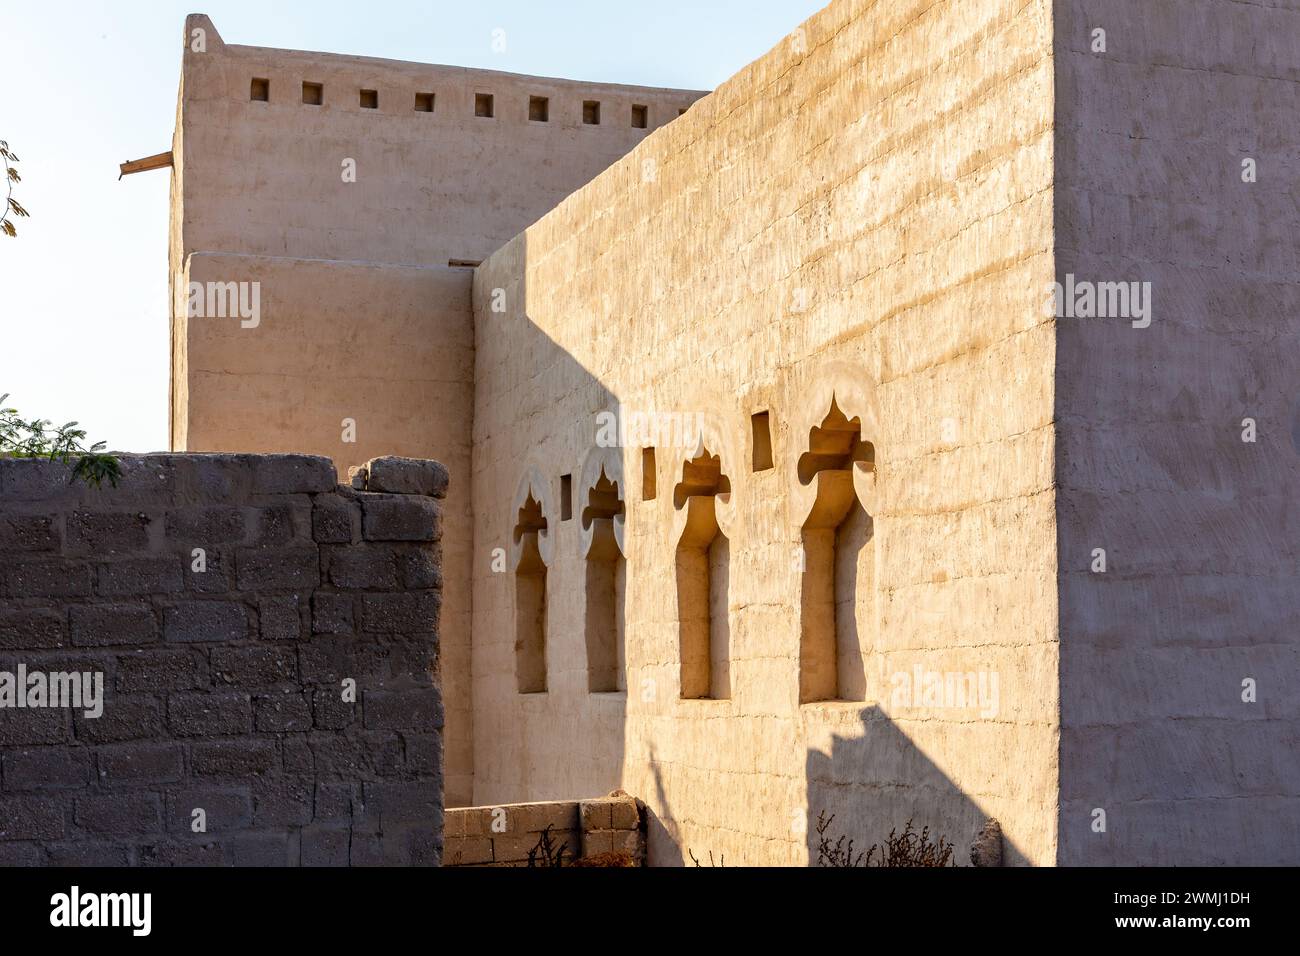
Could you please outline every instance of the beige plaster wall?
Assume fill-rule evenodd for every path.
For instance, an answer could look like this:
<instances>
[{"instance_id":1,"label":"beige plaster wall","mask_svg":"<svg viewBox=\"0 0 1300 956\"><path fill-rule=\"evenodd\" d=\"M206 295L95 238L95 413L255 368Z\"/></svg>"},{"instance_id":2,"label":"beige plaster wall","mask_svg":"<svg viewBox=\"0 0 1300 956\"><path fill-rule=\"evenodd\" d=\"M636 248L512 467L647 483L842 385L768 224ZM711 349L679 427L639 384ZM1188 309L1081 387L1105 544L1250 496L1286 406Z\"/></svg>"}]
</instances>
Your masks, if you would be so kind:
<instances>
[{"instance_id":1,"label":"beige plaster wall","mask_svg":"<svg viewBox=\"0 0 1300 956\"><path fill-rule=\"evenodd\" d=\"M449 259L481 260L703 95L699 92L594 83L371 58L224 44L208 17L190 16L186 30L207 30L206 53L187 47L183 65L184 243L186 250L446 266ZM549 97L549 120L545 123L528 120L529 96ZM601 102L601 125L582 124L582 102L589 99ZM322 84L323 104L315 107L302 102L303 81ZM475 93L494 96L494 118L475 116ZM269 80L269 101L249 101L252 78ZM632 104L648 106L648 130L631 126ZM433 113L414 110L416 92L435 93ZM360 107L360 89L378 92L378 109ZM342 182L343 160L356 160L356 182Z\"/></svg>"},{"instance_id":2,"label":"beige plaster wall","mask_svg":"<svg viewBox=\"0 0 1300 956\"><path fill-rule=\"evenodd\" d=\"M621 787L648 801L651 863L675 863L712 851L733 864L805 863L819 811L836 813L835 830L870 845L912 817L965 847L988 815L1003 823L1009 862L1051 864L1056 858L1058 734L1056 536L1053 494L1055 332L1040 303L1052 276L1053 66L1049 0L836 2L499 251L475 273L474 559L473 648L476 804L563 798ZM800 531L815 494L795 467L834 396L875 447L875 470L854 476L856 497L873 519L871 540L858 554L854 607L865 700L799 705ZM695 449L657 440L657 498L642 501L641 447L597 448L601 411L698 414L707 450L720 456L732 490L714 512L728 540L729 699L680 700L675 549L688 523L672 492ZM626 510L614 523L626 556L625 693L588 693L585 640L585 557L594 540L581 515L601 468L620 483ZM540 501L548 529L539 537L547 571L547 692L517 693L513 527L528 495ZM924 671L997 675L996 713L900 699L895 675ZM751 473L750 415L771 413L775 468ZM560 520L561 475L573 476L573 518Z\"/></svg>"},{"instance_id":3,"label":"beige plaster wall","mask_svg":"<svg viewBox=\"0 0 1300 956\"><path fill-rule=\"evenodd\" d=\"M188 17L174 151L171 254L172 281L261 282L262 322L251 330L230 319L188 320L184 309L174 312L171 405L173 448L198 451L297 451L331 456L341 472L384 453L439 459L451 473L445 541L444 669L448 805L470 802L472 773L469 671L470 438L473 384L473 343L468 270L448 268L450 260L478 261L700 97L700 93L527 77L497 72L225 44L207 16ZM528 120L529 96L549 97L549 122ZM601 125L582 124L582 102L590 98L601 102ZM494 118L474 116L475 93L494 95ZM324 85L322 106L302 103L303 81ZM252 78L269 80L269 101L249 101ZM648 107L648 130L632 128L632 104ZM414 110L417 91L436 95L432 114ZM361 108L359 90L377 90L378 109ZM344 417L356 421L356 442L342 441ZM355 161L355 182L344 182L344 161Z\"/></svg>"},{"instance_id":4,"label":"beige plaster wall","mask_svg":"<svg viewBox=\"0 0 1300 956\"><path fill-rule=\"evenodd\" d=\"M1296 101L1300 15L1293 3L1249 4L1217 0L1057 0L1057 273L1091 281L1151 282L1150 327L1136 329L1125 317L1061 320L1057 374L1062 706L1060 862L1077 865L1295 865L1300 851L1300 644L1300 372L1295 191L1300 124ZM1244 183L1242 161L1256 160L1257 182ZM1093 52L1092 30L1106 29L1106 51ZM1255 703L1242 701L1246 679L1258 682ZM1106 573L1094 573L1095 549L1106 551ZM1256 441L1243 441L1246 418L1256 422ZM1094 829L1098 810L1105 812L1105 832Z\"/></svg>"}]
</instances>

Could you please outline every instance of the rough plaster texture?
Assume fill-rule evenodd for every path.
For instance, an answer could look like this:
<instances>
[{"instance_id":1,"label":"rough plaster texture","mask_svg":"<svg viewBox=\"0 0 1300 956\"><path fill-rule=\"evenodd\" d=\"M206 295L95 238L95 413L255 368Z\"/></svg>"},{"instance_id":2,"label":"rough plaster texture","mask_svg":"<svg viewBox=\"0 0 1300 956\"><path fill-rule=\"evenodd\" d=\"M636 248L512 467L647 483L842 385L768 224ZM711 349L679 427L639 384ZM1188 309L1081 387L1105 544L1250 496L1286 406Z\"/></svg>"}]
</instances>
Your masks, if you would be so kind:
<instances>
[{"instance_id":1,"label":"rough plaster texture","mask_svg":"<svg viewBox=\"0 0 1300 956\"><path fill-rule=\"evenodd\" d=\"M431 497L341 489L329 459L305 456L153 455L124 459L120 486L96 490L69 480L70 466L43 461L0 459L0 672L102 673L104 695L100 717L65 708L0 708L0 863L102 865L294 865L437 864L442 848L442 707L438 681L439 501ZM341 680L356 681L355 701L344 701ZM193 832L196 808L205 811L206 831ZM447 479L442 466L424 461L424 470ZM195 548L202 549L206 566L196 570Z\"/></svg>"},{"instance_id":2,"label":"rough plaster texture","mask_svg":"<svg viewBox=\"0 0 1300 956\"><path fill-rule=\"evenodd\" d=\"M448 637L448 802L496 805L626 789L646 800L650 862L679 863L712 851L735 863L805 863L819 811L836 813L835 830L867 845L912 818L993 864L1295 863L1300 840L1296 694L1296 457L1300 452L1292 213L1296 11L1290 2L1083 0L837 1L670 126L623 139L570 181L557 179L596 130L533 128L512 96L515 126L471 117L474 74L454 70L455 131L428 166L401 123L332 98L344 73L391 69L408 86L442 69L228 47L208 61L187 54L177 132L173 258L195 276L262 275L284 326L254 333L178 320L173 398L178 441L311 449L347 465L380 451L443 456L457 481L472 467L472 493L447 504L447 622L465 631ZM1153 283L1153 325L1137 330L1125 319L1056 319L1042 309L1050 282L1067 277ZM385 135L358 170L381 169L390 181L353 210L354 194L312 191L316 151L297 164L233 164L233 154L302 156L306 139L338 146ZM600 448L601 412L699 415L703 441L670 434ZM917 671L998 680L995 711L898 693ZM832 399L872 448L815 476L801 464L838 434ZM635 149L469 273L446 269L447 257L480 258L634 145ZM773 468L756 471L751 415L769 412ZM296 101L307 71L323 78L328 124ZM713 623L713 647L683 653L679 619ZM800 645L831 622L837 675ZM244 74L266 62L272 103L247 104ZM493 151L494 180L469 174L494 136L529 149ZM333 444L343 416L363 421L355 452ZM437 192L446 167L466 176L455 198ZM613 643L592 642L591 623L618 620ZM829 678L840 701L799 702ZM716 454L728 482L688 459ZM1259 162L1259 182L1241 182L1241 159ZM1241 701L1243 679L1258 680L1258 702ZM382 230L365 224L371 208L387 209ZM1095 548L1107 549L1107 572L1092 572ZM1242 442L1244 418L1256 421L1258 441ZM1107 30L1107 50L1090 49L1095 28ZM432 224L402 210L436 206ZM247 223L227 215L247 195Z\"/></svg>"},{"instance_id":3,"label":"rough plaster texture","mask_svg":"<svg viewBox=\"0 0 1300 956\"><path fill-rule=\"evenodd\" d=\"M368 58L227 45L207 16L188 17L175 136L171 240L172 282L259 282L262 320L252 329L231 318L192 318L174 305L172 337L172 447L177 450L303 452L331 456L341 472L374 456L390 454L437 458L450 468L454 487L447 507L446 608L448 802L468 804L472 790L469 660L470 431L472 418L473 342L469 269L448 267L451 260L476 263L700 97L697 92L590 83ZM548 98L548 122L529 120L529 97ZM601 102L601 124L583 124L583 100ZM321 106L303 104L303 82L323 85ZM475 116L475 94L493 95L493 118ZM254 78L269 81L267 102L250 100ZM632 105L647 106L647 129L632 127ZM416 93L434 93L433 112L415 110ZM361 106L361 89L377 92L377 109ZM356 422L355 441L343 441L344 418ZM355 182L344 182L343 161L355 161ZM195 50L195 30L202 31L203 51Z\"/></svg>"},{"instance_id":4,"label":"rough plaster texture","mask_svg":"<svg viewBox=\"0 0 1300 956\"><path fill-rule=\"evenodd\" d=\"M1300 136L1295 93L1300 76L1300 11L1295 3L1249 4L1215 0L1058 2L1055 37L1057 101L1056 268L1060 277L1151 281L1154 306L1148 329L1115 319L1063 319L1058 328L1056 385L1062 736L1059 862L1067 864L1148 865L1292 864L1300 860L1300 579L1300 438L1300 362L1294 187ZM1106 54L1092 53L1091 30L1108 27ZM1242 182L1245 158L1257 160L1258 182ZM1107 550L1107 573L1090 572L1098 547ZM1257 680L1257 702L1243 703L1243 680ZM1094 810L1106 810L1107 833L1093 832ZM1243 442L1246 418L1256 421L1257 441Z\"/></svg>"},{"instance_id":5,"label":"rough plaster texture","mask_svg":"<svg viewBox=\"0 0 1300 956\"><path fill-rule=\"evenodd\" d=\"M1039 306L1052 277L1053 70L1050 2L837 2L495 254L475 275L474 570L475 802L557 798L621 787L648 802L651 864L676 863L711 850L738 864L805 863L819 811L836 813L836 829L869 844L913 817L967 847L991 815L1002 822L1008 863L1055 861L1058 726L1053 402L1055 333ZM729 698L681 699L675 550L695 519L673 493L696 449L655 441L657 498L642 501L641 447L596 448L601 411L698 414L731 489L713 503L714 521L728 540ZM872 525L847 577L856 628L844 658L859 661L856 699L800 705L801 528L813 512L820 478L805 482L797 466L833 398L874 446L874 468L853 473L851 487ZM626 513L615 522L626 557L626 693L587 692L584 570L592 539L582 514L601 467L619 482ZM528 494L543 506L542 558L547 562L547 692L516 692L513 574L491 571L491 549L507 547ZM1001 706L991 718L974 707L932 707L894 697L895 675L923 671L997 674ZM775 468L752 473L750 415L770 411ZM573 475L573 519L560 520L560 475ZM494 289L505 289L505 313L490 308Z\"/></svg>"}]
</instances>

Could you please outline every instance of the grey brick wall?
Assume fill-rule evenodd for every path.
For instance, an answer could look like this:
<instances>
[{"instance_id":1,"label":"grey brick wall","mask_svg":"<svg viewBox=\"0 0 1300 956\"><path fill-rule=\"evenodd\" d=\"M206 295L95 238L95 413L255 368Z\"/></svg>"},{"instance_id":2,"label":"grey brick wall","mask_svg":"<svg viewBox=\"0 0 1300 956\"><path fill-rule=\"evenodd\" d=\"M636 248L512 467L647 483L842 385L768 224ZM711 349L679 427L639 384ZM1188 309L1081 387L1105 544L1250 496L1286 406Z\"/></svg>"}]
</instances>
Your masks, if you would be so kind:
<instances>
[{"instance_id":1,"label":"grey brick wall","mask_svg":"<svg viewBox=\"0 0 1300 956\"><path fill-rule=\"evenodd\" d=\"M447 471L435 462L377 459L347 487L340 486L329 459L297 455L161 455L124 458L120 486L95 489L70 481L70 468L44 461L0 459L0 865L403 865L440 863L443 839L442 710L438 654L441 512ZM103 674L103 710L97 718L80 708L12 706L19 667L29 673ZM355 681L355 700L344 700L345 681ZM206 815L206 829L195 832L196 809Z\"/></svg>"}]
</instances>

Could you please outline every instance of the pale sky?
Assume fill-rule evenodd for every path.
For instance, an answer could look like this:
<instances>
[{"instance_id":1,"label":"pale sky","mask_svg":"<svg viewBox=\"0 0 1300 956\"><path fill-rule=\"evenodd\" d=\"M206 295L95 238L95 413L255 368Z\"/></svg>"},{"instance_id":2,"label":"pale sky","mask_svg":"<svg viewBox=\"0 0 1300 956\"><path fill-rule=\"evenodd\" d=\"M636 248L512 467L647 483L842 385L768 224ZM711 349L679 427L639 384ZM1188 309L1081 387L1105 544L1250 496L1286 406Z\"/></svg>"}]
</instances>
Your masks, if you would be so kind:
<instances>
[{"instance_id":1,"label":"pale sky","mask_svg":"<svg viewBox=\"0 0 1300 956\"><path fill-rule=\"evenodd\" d=\"M18 156L22 181L13 192L33 218L16 220L18 239L0 238L0 392L27 417L81 421L92 441L102 439L115 451L166 450L168 377L167 265L168 170L142 173L117 181L119 163L170 149L175 110L184 17L189 12L206 12L228 43L354 54L587 80L709 90L773 46L826 2L822 0L463 0L274 1L72 0L38 3L0 0L0 48L7 68L0 91L0 136ZM506 52L492 51L492 32L505 29Z\"/></svg>"}]
</instances>

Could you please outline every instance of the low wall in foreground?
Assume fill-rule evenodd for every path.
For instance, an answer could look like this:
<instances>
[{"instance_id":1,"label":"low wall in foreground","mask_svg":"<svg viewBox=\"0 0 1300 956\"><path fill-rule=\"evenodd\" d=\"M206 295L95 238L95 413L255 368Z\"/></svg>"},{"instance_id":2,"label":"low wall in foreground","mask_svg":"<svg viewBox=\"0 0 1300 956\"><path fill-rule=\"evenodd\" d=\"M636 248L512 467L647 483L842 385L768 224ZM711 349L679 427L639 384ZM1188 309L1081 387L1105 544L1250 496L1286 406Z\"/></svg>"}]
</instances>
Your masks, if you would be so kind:
<instances>
[{"instance_id":1,"label":"low wall in foreground","mask_svg":"<svg viewBox=\"0 0 1300 956\"><path fill-rule=\"evenodd\" d=\"M0 459L0 865L311 865L438 864L443 842L442 704L439 679L440 538L447 472L439 463L377 458L351 487L341 487L329 459L300 455L166 454L124 458L119 486L97 489L70 481L70 467L45 461Z\"/></svg>"},{"instance_id":2,"label":"low wall in foreground","mask_svg":"<svg viewBox=\"0 0 1300 956\"><path fill-rule=\"evenodd\" d=\"M631 865L646 865L644 807L634 798L618 791L607 797L578 801L559 801L448 809L445 814L445 866L529 866L529 852L535 853L534 865L544 866L545 854L539 846L548 827L553 856L564 850L561 866L580 859L590 860L609 854L625 854Z\"/></svg>"}]
</instances>

